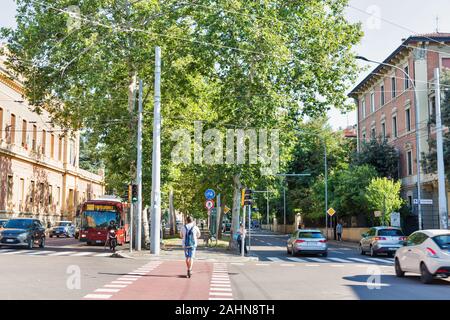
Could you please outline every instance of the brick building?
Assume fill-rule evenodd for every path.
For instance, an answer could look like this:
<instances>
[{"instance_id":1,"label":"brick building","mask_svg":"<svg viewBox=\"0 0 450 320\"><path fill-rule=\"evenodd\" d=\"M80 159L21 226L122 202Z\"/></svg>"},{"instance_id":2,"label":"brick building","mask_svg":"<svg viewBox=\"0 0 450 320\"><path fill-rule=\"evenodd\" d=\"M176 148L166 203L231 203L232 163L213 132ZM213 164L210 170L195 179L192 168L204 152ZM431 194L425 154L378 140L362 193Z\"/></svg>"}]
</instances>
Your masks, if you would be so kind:
<instances>
[{"instance_id":1,"label":"brick building","mask_svg":"<svg viewBox=\"0 0 450 320\"><path fill-rule=\"evenodd\" d=\"M75 215L77 207L86 199L90 199L103 195L104 191L104 180L103 173L96 174L79 169L79 134L65 134L66 130L57 126L52 125L49 115L45 110L40 114L32 111L23 95L23 89L19 80L11 76L0 58L0 218L20 217L36 217L44 221L72 220Z\"/></svg>"},{"instance_id":2,"label":"brick building","mask_svg":"<svg viewBox=\"0 0 450 320\"><path fill-rule=\"evenodd\" d=\"M423 157L422 153L430 153L429 139L435 137L435 125L433 121L435 113L434 69L438 67L442 70L450 68L450 33L434 33L414 36L402 40L401 45L382 62L400 67L404 72L392 67L381 65L377 66L367 77L354 88L350 94L355 100L358 112L357 116L358 150L362 141L380 137L385 139L398 150L400 158L399 169L399 174L402 184L402 195L410 207L413 215L417 215L417 205L413 202L417 197L416 142L416 129L418 130L419 141L420 161ZM422 205L423 223L423 228L439 228L437 174L425 172L422 165L420 174L422 199L433 199L433 205ZM419 111L416 115L414 86L404 74L409 74L416 87ZM418 129L416 126L417 115Z\"/></svg>"}]
</instances>

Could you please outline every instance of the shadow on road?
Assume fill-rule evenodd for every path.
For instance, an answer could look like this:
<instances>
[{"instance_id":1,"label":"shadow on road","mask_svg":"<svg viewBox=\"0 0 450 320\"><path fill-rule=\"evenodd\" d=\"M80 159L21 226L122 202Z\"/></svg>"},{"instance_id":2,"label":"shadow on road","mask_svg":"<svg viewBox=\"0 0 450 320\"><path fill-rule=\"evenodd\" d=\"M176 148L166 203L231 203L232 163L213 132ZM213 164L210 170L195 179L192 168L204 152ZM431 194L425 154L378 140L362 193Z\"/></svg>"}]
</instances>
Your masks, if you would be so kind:
<instances>
[{"instance_id":1,"label":"shadow on road","mask_svg":"<svg viewBox=\"0 0 450 320\"><path fill-rule=\"evenodd\" d=\"M420 283L420 276L407 276L404 278L399 278L393 275L376 275L367 274L363 275L359 275L343 277L344 280L359 283L354 285L345 285L351 288L358 297L363 300L383 300L388 299L409 300L413 299L422 300L446 300L450 297L449 287L450 289L450 281L442 279L435 279L433 284L427 285Z\"/></svg>"}]
</instances>

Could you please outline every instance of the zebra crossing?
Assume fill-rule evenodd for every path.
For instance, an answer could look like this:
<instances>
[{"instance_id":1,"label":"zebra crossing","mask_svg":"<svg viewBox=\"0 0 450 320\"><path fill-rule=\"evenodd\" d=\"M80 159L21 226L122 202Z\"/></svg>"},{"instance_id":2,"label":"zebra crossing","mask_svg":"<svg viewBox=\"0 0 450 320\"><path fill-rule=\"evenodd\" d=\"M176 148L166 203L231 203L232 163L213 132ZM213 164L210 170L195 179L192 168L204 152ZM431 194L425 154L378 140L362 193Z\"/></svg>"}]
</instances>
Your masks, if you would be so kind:
<instances>
[{"instance_id":1,"label":"zebra crossing","mask_svg":"<svg viewBox=\"0 0 450 320\"><path fill-rule=\"evenodd\" d=\"M55 251L35 249L33 250L9 249L0 249L0 255L16 255L39 256L64 256L87 257L106 257L111 256L112 252L86 251Z\"/></svg>"},{"instance_id":2,"label":"zebra crossing","mask_svg":"<svg viewBox=\"0 0 450 320\"><path fill-rule=\"evenodd\" d=\"M278 263L294 262L303 263L329 263L340 264L349 263L378 264L382 264L391 265L395 262L393 258L375 258L369 257L365 258L363 257L359 258L351 257L340 258L332 257L261 257L260 260L263 261L268 261Z\"/></svg>"}]
</instances>

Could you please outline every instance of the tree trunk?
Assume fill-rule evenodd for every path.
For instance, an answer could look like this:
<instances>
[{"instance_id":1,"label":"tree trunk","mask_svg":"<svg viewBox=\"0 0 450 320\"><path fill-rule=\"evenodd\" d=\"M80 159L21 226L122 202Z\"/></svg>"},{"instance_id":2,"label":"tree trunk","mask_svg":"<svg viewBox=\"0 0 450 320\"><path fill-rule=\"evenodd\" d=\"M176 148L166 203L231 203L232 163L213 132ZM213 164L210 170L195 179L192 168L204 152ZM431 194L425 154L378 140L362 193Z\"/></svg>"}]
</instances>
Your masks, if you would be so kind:
<instances>
[{"instance_id":1,"label":"tree trunk","mask_svg":"<svg viewBox=\"0 0 450 320\"><path fill-rule=\"evenodd\" d=\"M221 199L221 206L219 221L218 239L222 239L222 223L224 215L225 201L225 195L223 195Z\"/></svg>"},{"instance_id":2,"label":"tree trunk","mask_svg":"<svg viewBox=\"0 0 450 320\"><path fill-rule=\"evenodd\" d=\"M143 239L144 248L148 248L149 249L150 242L149 227L149 217L148 219L149 212L148 208L150 207L146 206L145 207L142 214L143 231L144 231L143 237L142 241Z\"/></svg>"},{"instance_id":3,"label":"tree trunk","mask_svg":"<svg viewBox=\"0 0 450 320\"><path fill-rule=\"evenodd\" d=\"M170 230L170 234L174 236L177 232L176 227L176 216L174 208L173 199L173 189L170 189L169 194L169 214L171 222Z\"/></svg>"},{"instance_id":4,"label":"tree trunk","mask_svg":"<svg viewBox=\"0 0 450 320\"><path fill-rule=\"evenodd\" d=\"M236 249L237 245L237 243L234 239L234 234L238 233L239 227L239 222L238 217L239 219L240 203L240 191L241 187L240 178L240 174L238 174L233 177L234 189L233 195L232 214L232 224L230 233L230 237L229 248L232 249Z\"/></svg>"}]
</instances>

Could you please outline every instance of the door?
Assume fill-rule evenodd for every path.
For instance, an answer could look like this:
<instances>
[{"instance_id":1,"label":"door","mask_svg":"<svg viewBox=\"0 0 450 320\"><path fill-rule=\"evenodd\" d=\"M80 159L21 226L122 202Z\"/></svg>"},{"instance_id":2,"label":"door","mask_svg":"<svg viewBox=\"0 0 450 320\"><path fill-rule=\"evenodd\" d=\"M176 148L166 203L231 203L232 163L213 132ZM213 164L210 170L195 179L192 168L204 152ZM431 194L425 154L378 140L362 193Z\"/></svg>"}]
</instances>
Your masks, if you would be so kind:
<instances>
[{"instance_id":1,"label":"door","mask_svg":"<svg viewBox=\"0 0 450 320\"><path fill-rule=\"evenodd\" d=\"M419 272L419 265L420 261L418 261L418 251L421 243L426 240L427 236L421 232L414 232L408 239L406 248L405 248L404 253L400 258L400 262L403 269L412 272Z\"/></svg>"},{"instance_id":2,"label":"door","mask_svg":"<svg viewBox=\"0 0 450 320\"><path fill-rule=\"evenodd\" d=\"M371 240L375 235L376 231L376 229L372 228L367 232L367 236L366 237L362 239L362 246L364 250L369 250L370 246Z\"/></svg>"}]
</instances>

